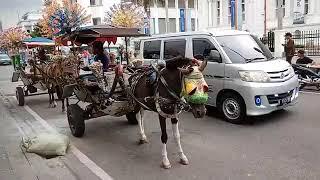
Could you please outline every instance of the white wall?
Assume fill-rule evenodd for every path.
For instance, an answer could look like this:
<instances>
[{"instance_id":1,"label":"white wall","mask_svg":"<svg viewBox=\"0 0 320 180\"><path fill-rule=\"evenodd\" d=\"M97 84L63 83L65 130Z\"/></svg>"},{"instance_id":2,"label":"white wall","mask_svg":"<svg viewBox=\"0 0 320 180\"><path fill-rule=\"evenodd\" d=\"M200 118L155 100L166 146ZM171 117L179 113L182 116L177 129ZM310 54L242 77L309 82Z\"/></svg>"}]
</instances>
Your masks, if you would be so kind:
<instances>
[{"instance_id":1,"label":"white wall","mask_svg":"<svg viewBox=\"0 0 320 180\"><path fill-rule=\"evenodd\" d=\"M101 18L101 22L103 23L104 21L105 13L109 10L112 5L120 3L120 0L102 0L102 6L91 6L90 4L90 0L78 0L77 2L83 7L86 9L87 13L87 14L91 15L91 22L85 25L93 25L92 17L93 18Z\"/></svg>"}]
</instances>

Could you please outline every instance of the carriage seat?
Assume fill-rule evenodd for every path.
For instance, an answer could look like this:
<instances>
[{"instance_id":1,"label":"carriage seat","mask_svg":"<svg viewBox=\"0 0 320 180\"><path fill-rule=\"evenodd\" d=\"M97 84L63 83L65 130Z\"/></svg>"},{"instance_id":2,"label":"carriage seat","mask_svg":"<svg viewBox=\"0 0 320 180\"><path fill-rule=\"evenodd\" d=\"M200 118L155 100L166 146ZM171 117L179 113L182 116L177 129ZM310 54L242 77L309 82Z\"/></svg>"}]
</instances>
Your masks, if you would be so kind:
<instances>
[{"instance_id":1,"label":"carriage seat","mask_svg":"<svg viewBox=\"0 0 320 180\"><path fill-rule=\"evenodd\" d=\"M91 73L92 74L83 74L79 75L79 78L82 80L86 80L86 79L91 82L97 82L97 80L95 76Z\"/></svg>"}]
</instances>

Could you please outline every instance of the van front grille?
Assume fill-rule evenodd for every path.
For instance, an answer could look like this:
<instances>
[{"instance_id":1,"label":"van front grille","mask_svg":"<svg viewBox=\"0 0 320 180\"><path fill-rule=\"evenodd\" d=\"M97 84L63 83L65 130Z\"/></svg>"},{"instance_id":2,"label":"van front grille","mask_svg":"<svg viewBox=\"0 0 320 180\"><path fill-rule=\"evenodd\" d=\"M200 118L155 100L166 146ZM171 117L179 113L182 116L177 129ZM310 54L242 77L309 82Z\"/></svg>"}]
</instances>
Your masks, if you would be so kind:
<instances>
[{"instance_id":1,"label":"van front grille","mask_svg":"<svg viewBox=\"0 0 320 180\"><path fill-rule=\"evenodd\" d=\"M289 69L284 69L286 70L279 71L267 72L271 80L271 81L276 82L285 81L290 78L290 73Z\"/></svg>"},{"instance_id":2,"label":"van front grille","mask_svg":"<svg viewBox=\"0 0 320 180\"><path fill-rule=\"evenodd\" d=\"M291 90L291 91L284 93L279 94L267 95L267 97L269 104L278 104L279 100L280 100L293 95L293 91L295 90Z\"/></svg>"}]
</instances>

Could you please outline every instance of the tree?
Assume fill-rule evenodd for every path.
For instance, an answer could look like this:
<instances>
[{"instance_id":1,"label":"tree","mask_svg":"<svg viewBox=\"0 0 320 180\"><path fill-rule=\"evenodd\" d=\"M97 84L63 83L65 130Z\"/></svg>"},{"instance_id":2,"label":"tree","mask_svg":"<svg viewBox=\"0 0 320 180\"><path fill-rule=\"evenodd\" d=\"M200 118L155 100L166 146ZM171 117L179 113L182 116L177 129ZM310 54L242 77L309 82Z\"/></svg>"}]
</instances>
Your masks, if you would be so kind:
<instances>
[{"instance_id":1,"label":"tree","mask_svg":"<svg viewBox=\"0 0 320 180\"><path fill-rule=\"evenodd\" d=\"M34 27L33 32L32 30L30 34L31 36L32 37L42 37L43 35L42 28L40 24L38 22Z\"/></svg>"},{"instance_id":2,"label":"tree","mask_svg":"<svg viewBox=\"0 0 320 180\"><path fill-rule=\"evenodd\" d=\"M90 20L90 16L87 15L85 10L80 4L72 2L69 0L62 0L62 5L59 4L55 1L46 0L44 5L45 7L43 13L43 17L39 24L42 28L42 32L48 37L58 36L67 33L71 32L72 29L75 29L79 27Z\"/></svg>"},{"instance_id":3,"label":"tree","mask_svg":"<svg viewBox=\"0 0 320 180\"><path fill-rule=\"evenodd\" d=\"M125 2L127 3L114 4L106 14L105 21L108 24L112 26L118 27L135 28L143 28L144 26L144 19L146 16L145 12L143 7L136 4L134 4L130 2Z\"/></svg>"},{"instance_id":4,"label":"tree","mask_svg":"<svg viewBox=\"0 0 320 180\"><path fill-rule=\"evenodd\" d=\"M4 31L0 34L0 48L3 49L9 50L10 49L15 50L21 46L23 41L24 40L28 38L29 38L29 34L20 27L12 27Z\"/></svg>"},{"instance_id":5,"label":"tree","mask_svg":"<svg viewBox=\"0 0 320 180\"><path fill-rule=\"evenodd\" d=\"M40 19L39 23L38 23L41 28L42 35L45 37L52 38L53 36L53 30L50 26L50 25L49 21L51 16L53 16L53 15L57 10L61 8L59 4L55 1L46 0L45 2L44 0L44 7L42 15L42 19Z\"/></svg>"}]
</instances>

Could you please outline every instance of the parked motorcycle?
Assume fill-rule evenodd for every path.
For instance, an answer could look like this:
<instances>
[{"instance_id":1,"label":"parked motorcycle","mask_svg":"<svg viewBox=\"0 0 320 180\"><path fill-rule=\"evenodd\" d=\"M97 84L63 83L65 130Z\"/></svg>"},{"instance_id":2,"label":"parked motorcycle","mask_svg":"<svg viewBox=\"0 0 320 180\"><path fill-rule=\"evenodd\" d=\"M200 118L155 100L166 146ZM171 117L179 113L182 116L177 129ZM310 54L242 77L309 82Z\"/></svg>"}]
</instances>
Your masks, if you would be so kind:
<instances>
[{"instance_id":1,"label":"parked motorcycle","mask_svg":"<svg viewBox=\"0 0 320 180\"><path fill-rule=\"evenodd\" d=\"M317 88L317 90L320 90L320 74L316 73L312 68L307 67L307 65L297 64L292 64L292 66L295 72L298 76L299 83L300 87L299 86L300 90L308 86L312 86Z\"/></svg>"}]
</instances>

